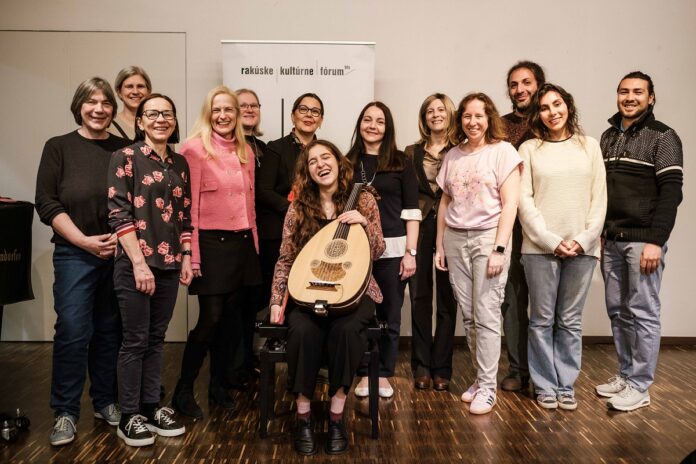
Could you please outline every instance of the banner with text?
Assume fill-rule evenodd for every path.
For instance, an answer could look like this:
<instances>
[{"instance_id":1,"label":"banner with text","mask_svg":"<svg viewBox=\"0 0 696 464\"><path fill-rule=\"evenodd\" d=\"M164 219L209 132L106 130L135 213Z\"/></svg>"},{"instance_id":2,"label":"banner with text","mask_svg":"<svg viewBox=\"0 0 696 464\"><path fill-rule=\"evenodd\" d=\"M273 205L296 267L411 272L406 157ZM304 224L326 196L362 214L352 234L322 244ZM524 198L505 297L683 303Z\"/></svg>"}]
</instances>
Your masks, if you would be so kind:
<instances>
[{"instance_id":1,"label":"banner with text","mask_svg":"<svg viewBox=\"0 0 696 464\"><path fill-rule=\"evenodd\" d=\"M232 89L247 88L252 89L258 94L261 105L261 128L264 133L263 139L267 141L273 140L289 133L292 127L290 115L294 100L303 93L310 92L317 94L323 100L325 112L322 126L317 132L317 137L329 140L345 152L349 147L356 120L362 107L374 99L374 61L375 43L348 42L231 41L226 40L222 42L224 84Z\"/></svg>"}]
</instances>

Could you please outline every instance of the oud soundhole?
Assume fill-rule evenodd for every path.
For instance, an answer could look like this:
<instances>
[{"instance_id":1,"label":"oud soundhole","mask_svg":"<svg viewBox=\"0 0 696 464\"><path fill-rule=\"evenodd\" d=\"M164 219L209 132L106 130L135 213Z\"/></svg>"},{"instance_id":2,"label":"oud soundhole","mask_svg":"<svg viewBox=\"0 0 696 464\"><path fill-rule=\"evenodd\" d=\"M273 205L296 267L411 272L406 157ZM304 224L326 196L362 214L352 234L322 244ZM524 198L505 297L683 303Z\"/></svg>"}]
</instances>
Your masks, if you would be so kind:
<instances>
[{"instance_id":1,"label":"oud soundhole","mask_svg":"<svg viewBox=\"0 0 696 464\"><path fill-rule=\"evenodd\" d=\"M325 255L330 258L337 258L345 254L348 248L348 245L346 241L342 239L334 239L326 246L325 251Z\"/></svg>"}]
</instances>

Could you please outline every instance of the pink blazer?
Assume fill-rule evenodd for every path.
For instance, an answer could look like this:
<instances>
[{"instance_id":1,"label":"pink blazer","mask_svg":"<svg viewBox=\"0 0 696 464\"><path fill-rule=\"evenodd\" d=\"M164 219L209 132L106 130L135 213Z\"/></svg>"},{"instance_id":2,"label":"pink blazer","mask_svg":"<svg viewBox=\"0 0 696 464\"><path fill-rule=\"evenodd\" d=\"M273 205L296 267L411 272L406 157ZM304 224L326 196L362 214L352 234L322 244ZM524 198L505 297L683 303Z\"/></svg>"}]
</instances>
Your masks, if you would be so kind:
<instances>
[{"instance_id":1,"label":"pink blazer","mask_svg":"<svg viewBox=\"0 0 696 464\"><path fill-rule=\"evenodd\" d=\"M247 146L247 163L241 164L236 154L236 140L227 140L213 133L212 141L216 152L213 158L206 153L200 138L188 140L181 146L181 153L186 159L190 167L191 209L191 217L194 228L191 245L192 251L192 264L194 269L200 269L199 230L223 230L236 231L252 229L255 245L258 253L258 238L256 225L254 179L255 157L251 147Z\"/></svg>"}]
</instances>

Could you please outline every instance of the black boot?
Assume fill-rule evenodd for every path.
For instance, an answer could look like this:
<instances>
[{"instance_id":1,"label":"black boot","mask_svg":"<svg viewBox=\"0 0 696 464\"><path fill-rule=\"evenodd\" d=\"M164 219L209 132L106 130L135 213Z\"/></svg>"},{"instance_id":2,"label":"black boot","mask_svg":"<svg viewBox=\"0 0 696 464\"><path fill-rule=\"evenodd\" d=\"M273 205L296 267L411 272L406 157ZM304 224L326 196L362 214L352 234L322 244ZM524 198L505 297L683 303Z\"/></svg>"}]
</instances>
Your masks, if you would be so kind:
<instances>
[{"instance_id":1,"label":"black boot","mask_svg":"<svg viewBox=\"0 0 696 464\"><path fill-rule=\"evenodd\" d=\"M183 383L180 380L177 384L172 400L172 407L181 414L196 419L203 419L203 412L195 400L193 393L193 387L191 384Z\"/></svg>"},{"instance_id":2,"label":"black boot","mask_svg":"<svg viewBox=\"0 0 696 464\"><path fill-rule=\"evenodd\" d=\"M216 379L211 378L208 391L209 403L216 404L229 411L236 411L236 406L234 399L230 395L228 390L221 382Z\"/></svg>"},{"instance_id":3,"label":"black boot","mask_svg":"<svg viewBox=\"0 0 696 464\"><path fill-rule=\"evenodd\" d=\"M316 454L318 450L316 439L314 432L314 425L311 418L305 418L297 416L294 440L294 446L295 450L298 454L307 456Z\"/></svg>"},{"instance_id":4,"label":"black boot","mask_svg":"<svg viewBox=\"0 0 696 464\"><path fill-rule=\"evenodd\" d=\"M341 419L335 421L330 419L329 423L328 436L325 450L327 454L333 455L345 453L348 449L348 439L344 421L345 420Z\"/></svg>"}]
</instances>

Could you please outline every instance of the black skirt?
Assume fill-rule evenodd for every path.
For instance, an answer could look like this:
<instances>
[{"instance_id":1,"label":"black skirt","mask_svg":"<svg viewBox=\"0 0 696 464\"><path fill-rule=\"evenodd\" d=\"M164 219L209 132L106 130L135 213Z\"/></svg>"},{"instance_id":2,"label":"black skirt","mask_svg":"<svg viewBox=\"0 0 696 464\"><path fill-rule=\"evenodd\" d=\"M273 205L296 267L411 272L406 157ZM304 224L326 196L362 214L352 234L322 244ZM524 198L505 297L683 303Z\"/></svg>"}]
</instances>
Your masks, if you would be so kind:
<instances>
[{"instance_id":1,"label":"black skirt","mask_svg":"<svg viewBox=\"0 0 696 464\"><path fill-rule=\"evenodd\" d=\"M259 260L254 244L252 230L246 230L237 232L218 230L199 230L199 246L201 258L201 277L194 278L189 287L189 293L195 295L213 295L233 292L242 287L260 285L261 279Z\"/></svg>"}]
</instances>

